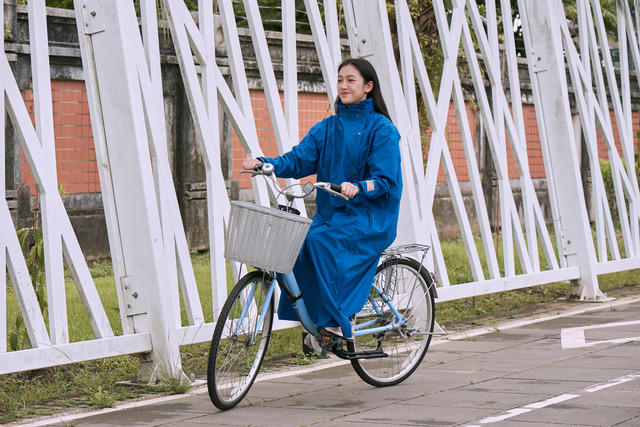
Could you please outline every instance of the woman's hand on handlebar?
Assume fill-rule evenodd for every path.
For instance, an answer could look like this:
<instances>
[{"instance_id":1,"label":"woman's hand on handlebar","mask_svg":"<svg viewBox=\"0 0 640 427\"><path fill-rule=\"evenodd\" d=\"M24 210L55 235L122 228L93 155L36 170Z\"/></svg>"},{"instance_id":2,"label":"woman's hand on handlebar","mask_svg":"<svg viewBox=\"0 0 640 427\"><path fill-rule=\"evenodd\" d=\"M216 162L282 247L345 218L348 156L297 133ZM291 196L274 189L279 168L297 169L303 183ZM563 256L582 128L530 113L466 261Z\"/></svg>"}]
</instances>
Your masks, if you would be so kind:
<instances>
[{"instance_id":1,"label":"woman's hand on handlebar","mask_svg":"<svg viewBox=\"0 0 640 427\"><path fill-rule=\"evenodd\" d=\"M262 162L258 159L248 158L243 161L243 170L240 171L240 173L250 173L253 178L257 175L265 175L269 176L273 174L274 170L274 166L271 164Z\"/></svg>"},{"instance_id":2,"label":"woman's hand on handlebar","mask_svg":"<svg viewBox=\"0 0 640 427\"><path fill-rule=\"evenodd\" d=\"M359 188L355 185L351 183L347 182L343 182L340 187L341 193L350 199L356 196L359 192Z\"/></svg>"},{"instance_id":3,"label":"woman's hand on handlebar","mask_svg":"<svg viewBox=\"0 0 640 427\"><path fill-rule=\"evenodd\" d=\"M255 171L257 166L263 165L261 161L255 158L247 158L243 161L242 168L245 170Z\"/></svg>"}]
</instances>

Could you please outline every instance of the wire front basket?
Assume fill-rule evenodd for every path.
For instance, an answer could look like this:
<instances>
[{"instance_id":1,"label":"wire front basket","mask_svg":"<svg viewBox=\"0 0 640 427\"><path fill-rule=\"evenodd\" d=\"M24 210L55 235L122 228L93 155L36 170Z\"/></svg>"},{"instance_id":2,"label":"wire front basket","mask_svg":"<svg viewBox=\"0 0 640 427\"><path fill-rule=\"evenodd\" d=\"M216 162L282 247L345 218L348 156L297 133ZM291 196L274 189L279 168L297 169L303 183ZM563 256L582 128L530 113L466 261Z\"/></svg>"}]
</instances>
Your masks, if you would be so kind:
<instances>
[{"instance_id":1,"label":"wire front basket","mask_svg":"<svg viewBox=\"0 0 640 427\"><path fill-rule=\"evenodd\" d=\"M276 209L257 205L249 202L232 201L225 245L225 258L247 264L261 269L283 273L290 273L292 270L312 221L310 219Z\"/></svg>"}]
</instances>

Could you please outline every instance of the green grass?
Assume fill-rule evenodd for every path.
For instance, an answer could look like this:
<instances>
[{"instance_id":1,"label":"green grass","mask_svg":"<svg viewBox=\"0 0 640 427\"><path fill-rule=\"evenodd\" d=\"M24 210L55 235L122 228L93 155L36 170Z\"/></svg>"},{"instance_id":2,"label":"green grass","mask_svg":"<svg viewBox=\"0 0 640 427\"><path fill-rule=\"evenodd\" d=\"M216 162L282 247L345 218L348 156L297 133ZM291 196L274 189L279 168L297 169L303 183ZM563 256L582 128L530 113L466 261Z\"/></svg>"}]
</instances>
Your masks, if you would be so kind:
<instances>
[{"instance_id":1,"label":"green grass","mask_svg":"<svg viewBox=\"0 0 640 427\"><path fill-rule=\"evenodd\" d=\"M63 408L88 406L101 407L112 406L116 399L121 400L135 397L150 390L118 386L115 382L130 378L131 373L136 372L139 364L136 357L120 357L28 372L0 376L0 423L7 422L15 419L50 414Z\"/></svg>"},{"instance_id":2,"label":"green grass","mask_svg":"<svg viewBox=\"0 0 640 427\"><path fill-rule=\"evenodd\" d=\"M145 393L172 392L184 391L184 383L162 384L155 387L130 387L118 385L117 382L130 379L139 370L139 357L133 355L0 376L0 423L33 416L50 414L68 407L108 407L121 400L130 399ZM538 304L569 295L569 283L557 283L547 285L441 303L437 305L437 321L445 327L474 324L489 324L499 317L514 317ZM313 363L313 359L304 356L302 352L302 334L300 327L274 332L264 365L266 369L274 366ZM109 262L92 262L90 269L115 335L121 334L120 320L112 270ZM75 287L69 276L66 285L71 342L95 338ZM465 283L473 280L466 253L460 241L442 242L443 250L451 283ZM209 253L193 253L192 262L205 319L210 322L213 316L211 298L209 260ZM181 347L183 370L188 375L194 374L199 378L205 378L209 343L201 343ZM640 270L632 270L599 277L600 288L605 292L640 283ZM14 321L19 314L14 293L10 285L7 289L7 301L9 333L15 328ZM481 242L478 238L476 242L485 276L488 275ZM229 267L227 273L229 291L234 283ZM186 313L182 306L182 324L187 325ZM543 269L546 264L540 250Z\"/></svg>"}]
</instances>

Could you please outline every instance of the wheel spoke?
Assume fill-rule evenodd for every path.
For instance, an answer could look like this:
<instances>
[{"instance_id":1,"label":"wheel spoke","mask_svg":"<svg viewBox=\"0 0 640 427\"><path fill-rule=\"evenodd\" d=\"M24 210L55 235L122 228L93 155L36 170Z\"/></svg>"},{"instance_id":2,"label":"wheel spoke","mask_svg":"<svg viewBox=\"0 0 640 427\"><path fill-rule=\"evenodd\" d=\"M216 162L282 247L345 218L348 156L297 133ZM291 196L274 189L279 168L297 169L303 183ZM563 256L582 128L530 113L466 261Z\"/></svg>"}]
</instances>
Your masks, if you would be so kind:
<instances>
[{"instance_id":1,"label":"wheel spoke","mask_svg":"<svg viewBox=\"0 0 640 427\"><path fill-rule=\"evenodd\" d=\"M239 403L249 390L258 372L269 343L273 316L273 300L266 301L267 290L271 283L271 279L261 272L257 271L245 275L233 289L222 310L215 329L209 356L208 389L212 401L219 409L228 409ZM258 329L259 320L265 301L269 304L263 321Z\"/></svg>"},{"instance_id":2,"label":"wheel spoke","mask_svg":"<svg viewBox=\"0 0 640 427\"><path fill-rule=\"evenodd\" d=\"M398 320L391 308L374 289L367 304L356 317L356 323L359 324L376 320L375 324L368 326L372 328L394 324L394 329L380 334L359 336L355 341L356 351L375 351L379 346L389 356L385 358L353 360L355 370L365 381L378 386L395 384L407 378L419 364L427 350L430 340L434 317L432 296L429 290L431 279L426 270L413 260L395 258L383 262L378 269L374 281L403 318L403 324L397 324ZM416 332L430 332L426 335Z\"/></svg>"}]
</instances>

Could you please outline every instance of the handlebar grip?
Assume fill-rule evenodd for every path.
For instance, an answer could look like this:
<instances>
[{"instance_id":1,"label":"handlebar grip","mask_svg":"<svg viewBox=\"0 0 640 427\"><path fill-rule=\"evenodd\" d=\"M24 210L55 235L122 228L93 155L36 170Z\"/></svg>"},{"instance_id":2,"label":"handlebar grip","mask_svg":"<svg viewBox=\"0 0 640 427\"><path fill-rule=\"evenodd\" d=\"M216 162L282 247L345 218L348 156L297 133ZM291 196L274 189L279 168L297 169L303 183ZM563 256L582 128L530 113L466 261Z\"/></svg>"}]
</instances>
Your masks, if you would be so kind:
<instances>
[{"instance_id":1,"label":"handlebar grip","mask_svg":"<svg viewBox=\"0 0 640 427\"><path fill-rule=\"evenodd\" d=\"M340 193L341 193L341 186L336 184L331 183L330 185L330 189L335 192Z\"/></svg>"}]
</instances>

